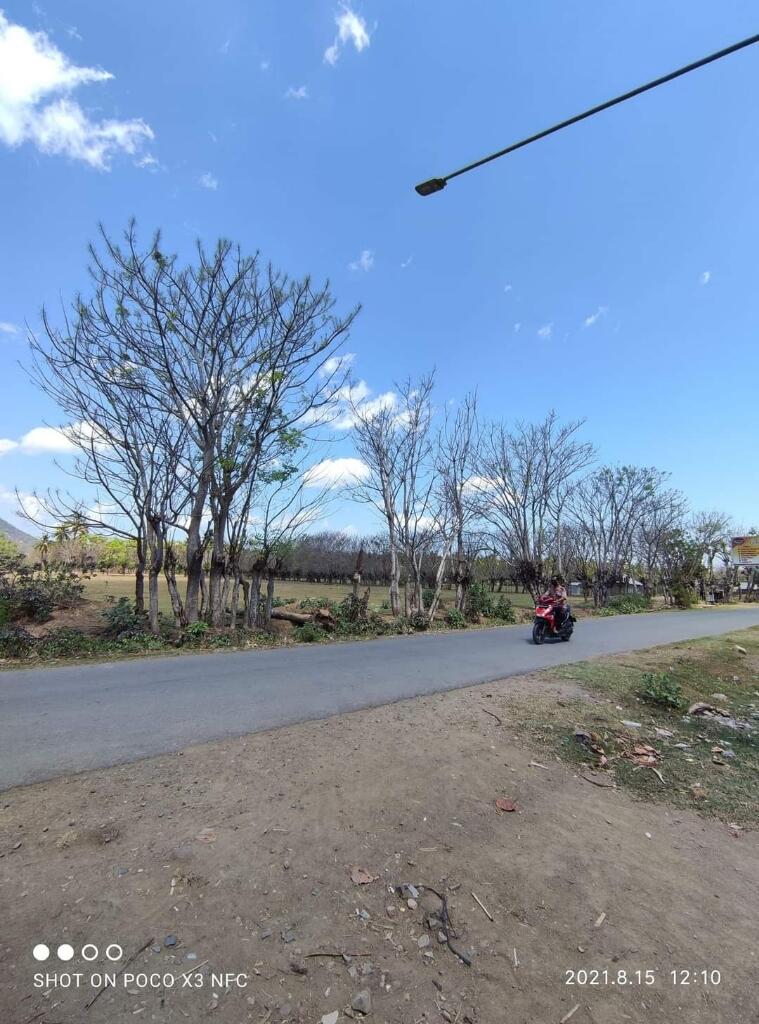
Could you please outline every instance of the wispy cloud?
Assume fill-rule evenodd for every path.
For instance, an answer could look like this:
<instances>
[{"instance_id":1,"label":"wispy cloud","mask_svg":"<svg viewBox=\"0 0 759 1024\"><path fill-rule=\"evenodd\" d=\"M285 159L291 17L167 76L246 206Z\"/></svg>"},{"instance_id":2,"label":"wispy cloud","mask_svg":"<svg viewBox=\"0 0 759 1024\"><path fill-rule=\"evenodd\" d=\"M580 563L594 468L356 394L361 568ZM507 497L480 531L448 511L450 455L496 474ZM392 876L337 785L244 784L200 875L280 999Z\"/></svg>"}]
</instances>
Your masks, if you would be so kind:
<instances>
[{"instance_id":1,"label":"wispy cloud","mask_svg":"<svg viewBox=\"0 0 759 1024\"><path fill-rule=\"evenodd\" d=\"M513 326L513 332L516 334L520 332L521 328L521 322L515 322Z\"/></svg>"},{"instance_id":2,"label":"wispy cloud","mask_svg":"<svg viewBox=\"0 0 759 1024\"><path fill-rule=\"evenodd\" d=\"M200 185L204 188L209 190L216 191L219 183L217 178L209 172L204 172L198 180Z\"/></svg>"},{"instance_id":3,"label":"wispy cloud","mask_svg":"<svg viewBox=\"0 0 759 1024\"><path fill-rule=\"evenodd\" d=\"M221 55L227 55L229 51L231 43L231 39L228 38L219 46L218 51Z\"/></svg>"},{"instance_id":4,"label":"wispy cloud","mask_svg":"<svg viewBox=\"0 0 759 1024\"><path fill-rule=\"evenodd\" d=\"M357 260L352 261L348 264L348 268L352 271L361 271L368 272L373 268L374 262L374 251L365 248L360 254Z\"/></svg>"},{"instance_id":5,"label":"wispy cloud","mask_svg":"<svg viewBox=\"0 0 759 1024\"><path fill-rule=\"evenodd\" d=\"M347 44L352 43L357 52L361 52L370 46L370 36L365 21L347 5L343 5L341 10L334 19L338 30L333 43L324 51L324 62L334 66L337 62L343 49Z\"/></svg>"},{"instance_id":6,"label":"wispy cloud","mask_svg":"<svg viewBox=\"0 0 759 1024\"><path fill-rule=\"evenodd\" d=\"M553 323L549 323L544 325L537 330L537 334L539 338L544 339L548 339L552 336L553 330Z\"/></svg>"},{"instance_id":7,"label":"wispy cloud","mask_svg":"<svg viewBox=\"0 0 759 1024\"><path fill-rule=\"evenodd\" d=\"M594 326L598 320L607 314L609 307L607 306L598 306L595 312L585 317L583 321L583 327L588 328Z\"/></svg>"},{"instance_id":8,"label":"wispy cloud","mask_svg":"<svg viewBox=\"0 0 759 1024\"><path fill-rule=\"evenodd\" d=\"M406 268L411 264L413 260L413 256L409 256L407 259L401 262L400 266L405 269Z\"/></svg>"},{"instance_id":9,"label":"wispy cloud","mask_svg":"<svg viewBox=\"0 0 759 1024\"><path fill-rule=\"evenodd\" d=\"M504 292L507 293L511 292L513 290L513 286L509 283L504 286Z\"/></svg>"},{"instance_id":10,"label":"wispy cloud","mask_svg":"<svg viewBox=\"0 0 759 1024\"><path fill-rule=\"evenodd\" d=\"M705 270L700 274L699 279L699 283L704 286L710 283L711 277L711 270Z\"/></svg>"},{"instance_id":11,"label":"wispy cloud","mask_svg":"<svg viewBox=\"0 0 759 1024\"><path fill-rule=\"evenodd\" d=\"M270 69L270 62L267 60L262 60L259 65L260 72L264 72Z\"/></svg>"},{"instance_id":12,"label":"wispy cloud","mask_svg":"<svg viewBox=\"0 0 759 1024\"><path fill-rule=\"evenodd\" d=\"M284 95L286 99L304 100L309 98L308 90L305 85L297 87L290 86Z\"/></svg>"},{"instance_id":13,"label":"wispy cloud","mask_svg":"<svg viewBox=\"0 0 759 1024\"><path fill-rule=\"evenodd\" d=\"M19 334L19 328L16 324L6 321L0 321L0 333L11 335Z\"/></svg>"},{"instance_id":14,"label":"wispy cloud","mask_svg":"<svg viewBox=\"0 0 759 1024\"><path fill-rule=\"evenodd\" d=\"M113 80L112 74L100 68L76 66L42 31L34 32L10 21L0 11L0 141L13 149L28 141L44 154L66 156L100 170L109 170L113 158L120 153L135 155L155 135L149 125L141 119L122 120L116 119L92 120L70 94L80 86Z\"/></svg>"},{"instance_id":15,"label":"wispy cloud","mask_svg":"<svg viewBox=\"0 0 759 1024\"><path fill-rule=\"evenodd\" d=\"M346 352L339 355L333 356L327 359L321 368L321 375L325 377L331 376L341 370L347 369L355 360L355 353L350 353Z\"/></svg>"}]
</instances>

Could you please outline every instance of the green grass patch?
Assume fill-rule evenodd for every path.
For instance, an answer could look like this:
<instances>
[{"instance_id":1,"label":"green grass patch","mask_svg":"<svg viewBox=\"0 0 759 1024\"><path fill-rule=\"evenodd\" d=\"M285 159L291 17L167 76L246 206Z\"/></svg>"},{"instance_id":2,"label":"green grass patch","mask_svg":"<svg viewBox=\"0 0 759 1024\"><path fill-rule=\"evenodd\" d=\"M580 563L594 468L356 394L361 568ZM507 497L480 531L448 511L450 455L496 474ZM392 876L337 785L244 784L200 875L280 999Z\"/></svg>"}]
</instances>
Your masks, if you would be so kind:
<instances>
[{"instance_id":1,"label":"green grass patch","mask_svg":"<svg viewBox=\"0 0 759 1024\"><path fill-rule=\"evenodd\" d=\"M692 809L744 827L759 827L759 628L607 659L559 667L549 673L550 680L578 682L594 699L541 700L520 723L533 740L578 767L597 768L598 758L574 737L576 729L594 734L608 759L608 767L600 770L638 798ZM688 708L699 701L727 711L730 719L746 725L745 729L730 728L723 717L686 716ZM635 745L655 749L655 769L635 762ZM622 724L626 721L639 723L639 728Z\"/></svg>"}]
</instances>

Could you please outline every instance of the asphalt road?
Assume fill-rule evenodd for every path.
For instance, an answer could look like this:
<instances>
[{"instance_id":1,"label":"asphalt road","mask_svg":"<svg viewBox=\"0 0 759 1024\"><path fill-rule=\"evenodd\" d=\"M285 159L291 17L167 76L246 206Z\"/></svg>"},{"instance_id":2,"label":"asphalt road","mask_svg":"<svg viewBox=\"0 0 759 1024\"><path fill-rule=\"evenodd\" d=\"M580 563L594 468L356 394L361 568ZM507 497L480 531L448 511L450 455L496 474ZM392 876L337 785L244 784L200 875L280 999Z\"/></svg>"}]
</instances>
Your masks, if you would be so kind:
<instances>
[{"instance_id":1,"label":"asphalt road","mask_svg":"<svg viewBox=\"0 0 759 1024\"><path fill-rule=\"evenodd\" d=\"M112 765L184 748L195 743L234 736L497 679L588 658L732 631L759 624L759 608L724 611L675 612L581 620L570 643L551 642L537 648L530 641L530 626L515 627L235 653L225 653L139 659L93 665L0 672L0 790L72 772Z\"/></svg>"}]
</instances>

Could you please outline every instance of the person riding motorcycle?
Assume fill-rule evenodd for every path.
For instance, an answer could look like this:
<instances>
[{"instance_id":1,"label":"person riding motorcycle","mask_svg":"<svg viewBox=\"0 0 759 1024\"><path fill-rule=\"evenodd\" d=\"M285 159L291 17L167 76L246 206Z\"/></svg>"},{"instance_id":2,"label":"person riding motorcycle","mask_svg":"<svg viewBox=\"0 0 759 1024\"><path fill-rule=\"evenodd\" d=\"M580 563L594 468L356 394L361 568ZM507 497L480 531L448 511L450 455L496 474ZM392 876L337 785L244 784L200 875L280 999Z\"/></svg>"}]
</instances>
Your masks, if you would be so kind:
<instances>
[{"instance_id":1,"label":"person riding motorcycle","mask_svg":"<svg viewBox=\"0 0 759 1024\"><path fill-rule=\"evenodd\" d=\"M564 586L564 582L562 576L553 576L550 581L548 591L541 597L541 601L551 604L555 610L555 624L557 631L560 630L566 620L567 616L571 615L571 609L567 599L568 595Z\"/></svg>"}]
</instances>

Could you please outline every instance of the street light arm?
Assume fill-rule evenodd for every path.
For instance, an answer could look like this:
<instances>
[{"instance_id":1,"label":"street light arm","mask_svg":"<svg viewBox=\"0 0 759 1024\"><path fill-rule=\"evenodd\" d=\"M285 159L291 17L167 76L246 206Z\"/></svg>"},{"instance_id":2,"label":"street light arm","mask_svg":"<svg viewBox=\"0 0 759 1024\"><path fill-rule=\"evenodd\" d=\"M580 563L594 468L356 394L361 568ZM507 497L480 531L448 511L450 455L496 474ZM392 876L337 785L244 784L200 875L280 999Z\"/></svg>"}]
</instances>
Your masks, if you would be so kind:
<instances>
[{"instance_id":1,"label":"street light arm","mask_svg":"<svg viewBox=\"0 0 759 1024\"><path fill-rule=\"evenodd\" d=\"M759 42L759 33L730 46L591 108L492 154L467 165L449 174L443 178L433 178L414 187L417 193L424 196L443 190L449 180L515 151L587 118L644 93L756 43Z\"/></svg>"}]
</instances>

